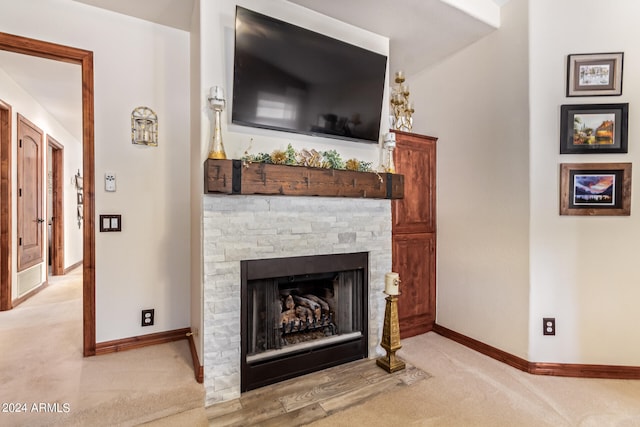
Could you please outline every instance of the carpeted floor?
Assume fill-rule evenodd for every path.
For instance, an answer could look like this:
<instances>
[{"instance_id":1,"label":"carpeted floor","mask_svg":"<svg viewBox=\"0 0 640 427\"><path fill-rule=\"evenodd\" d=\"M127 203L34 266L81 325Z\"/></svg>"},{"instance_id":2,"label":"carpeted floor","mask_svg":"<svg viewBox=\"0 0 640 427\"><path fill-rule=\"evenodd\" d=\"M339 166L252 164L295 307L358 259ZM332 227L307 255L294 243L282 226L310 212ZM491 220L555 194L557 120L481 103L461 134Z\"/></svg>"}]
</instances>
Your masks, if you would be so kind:
<instances>
[{"instance_id":1,"label":"carpeted floor","mask_svg":"<svg viewBox=\"0 0 640 427\"><path fill-rule=\"evenodd\" d=\"M195 381L189 347L186 340L128 351L87 358L82 357L82 312L81 267L65 276L50 277L50 286L10 311L0 312L0 426L31 426L58 425L65 426L136 425L179 413L182 421L175 425L208 425L203 407L204 393L203 386Z\"/></svg>"},{"instance_id":2,"label":"carpeted floor","mask_svg":"<svg viewBox=\"0 0 640 427\"><path fill-rule=\"evenodd\" d=\"M403 340L403 347L399 352L400 357L433 376L427 381L421 381L387 395L380 395L363 404L355 406L310 424L314 427L363 426L384 426L389 425L408 426L539 427L543 426L618 427L640 426L640 381L567 378L531 375L480 354L434 333L430 333Z\"/></svg>"},{"instance_id":3,"label":"carpeted floor","mask_svg":"<svg viewBox=\"0 0 640 427\"><path fill-rule=\"evenodd\" d=\"M148 423L153 426L215 426L215 421L207 422L203 387L194 380L191 358L186 340L124 352L88 358L82 358L82 325L81 271L79 269L64 277L52 278L50 287L9 312L0 312L0 406L0 426L130 426ZM482 355L434 333L403 340L399 356L410 364L431 375L428 379L398 387L351 405L327 407L323 418L310 424L315 427L358 426L374 427L391 425L408 426L498 427L502 426L605 427L640 427L640 381L566 378L530 375ZM297 425L294 421L281 427ZM27 412L14 412L19 407Z\"/></svg>"}]
</instances>

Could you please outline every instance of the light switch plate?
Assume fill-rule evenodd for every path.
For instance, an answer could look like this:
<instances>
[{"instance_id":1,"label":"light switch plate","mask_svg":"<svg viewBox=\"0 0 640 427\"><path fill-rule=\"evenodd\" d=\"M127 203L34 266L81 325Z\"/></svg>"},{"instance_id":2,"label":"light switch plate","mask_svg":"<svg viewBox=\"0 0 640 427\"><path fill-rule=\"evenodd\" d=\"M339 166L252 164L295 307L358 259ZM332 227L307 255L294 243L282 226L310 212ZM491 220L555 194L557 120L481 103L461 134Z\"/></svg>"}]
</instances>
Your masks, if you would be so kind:
<instances>
[{"instance_id":1,"label":"light switch plate","mask_svg":"<svg viewBox=\"0 0 640 427\"><path fill-rule=\"evenodd\" d=\"M110 192L115 192L116 190L116 177L115 173L111 172L106 172L105 175L105 191Z\"/></svg>"},{"instance_id":2,"label":"light switch plate","mask_svg":"<svg viewBox=\"0 0 640 427\"><path fill-rule=\"evenodd\" d=\"M120 214L114 215L107 215L101 214L99 217L100 222L99 223L100 228L100 232L121 232L122 228L122 220Z\"/></svg>"}]
</instances>

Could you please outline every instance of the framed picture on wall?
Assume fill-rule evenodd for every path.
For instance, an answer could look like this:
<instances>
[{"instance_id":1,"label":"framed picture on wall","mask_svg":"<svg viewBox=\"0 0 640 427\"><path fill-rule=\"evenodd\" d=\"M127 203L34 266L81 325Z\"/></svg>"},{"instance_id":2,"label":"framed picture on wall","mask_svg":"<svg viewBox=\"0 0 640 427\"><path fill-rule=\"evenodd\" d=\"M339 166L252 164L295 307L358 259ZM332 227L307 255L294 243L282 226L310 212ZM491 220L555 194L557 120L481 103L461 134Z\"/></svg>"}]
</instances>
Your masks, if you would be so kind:
<instances>
[{"instance_id":1,"label":"framed picture on wall","mask_svg":"<svg viewBox=\"0 0 640 427\"><path fill-rule=\"evenodd\" d=\"M628 102L618 104L593 104L561 105L561 121L560 154L615 153L628 153Z\"/></svg>"},{"instance_id":2,"label":"framed picture on wall","mask_svg":"<svg viewBox=\"0 0 640 427\"><path fill-rule=\"evenodd\" d=\"M567 66L567 97L590 96L618 96L622 94L623 52L616 52L614 53L584 54L572 54L568 55Z\"/></svg>"},{"instance_id":3,"label":"framed picture on wall","mask_svg":"<svg viewBox=\"0 0 640 427\"><path fill-rule=\"evenodd\" d=\"M561 165L560 176L560 215L611 216L630 216L631 180L631 163L566 163Z\"/></svg>"},{"instance_id":4,"label":"framed picture on wall","mask_svg":"<svg viewBox=\"0 0 640 427\"><path fill-rule=\"evenodd\" d=\"M78 169L78 173L74 176L75 180L75 185L77 190L82 190L83 188L83 179L81 175L80 176L80 172Z\"/></svg>"}]
</instances>

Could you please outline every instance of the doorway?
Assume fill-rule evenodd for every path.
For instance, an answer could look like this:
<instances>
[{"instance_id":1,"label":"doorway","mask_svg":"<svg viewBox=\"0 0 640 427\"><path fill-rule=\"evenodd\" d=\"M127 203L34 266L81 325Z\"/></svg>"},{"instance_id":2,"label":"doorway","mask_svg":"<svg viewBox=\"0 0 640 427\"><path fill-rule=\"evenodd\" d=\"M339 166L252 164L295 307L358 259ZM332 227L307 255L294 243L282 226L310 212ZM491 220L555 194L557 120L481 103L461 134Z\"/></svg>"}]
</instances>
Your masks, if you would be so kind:
<instances>
[{"instance_id":1,"label":"doorway","mask_svg":"<svg viewBox=\"0 0 640 427\"><path fill-rule=\"evenodd\" d=\"M82 72L82 119L83 123L82 156L84 182L83 191L83 347L84 357L95 355L96 341L95 314L95 224L94 179L94 136L93 53L89 51L0 32L0 50L12 52L80 65ZM9 131L9 138L0 138L0 204L2 208L0 219L0 249L2 257L0 269L0 309L11 303L11 279L12 275L10 259L11 247L11 195L10 191L11 185L11 140ZM10 127L12 113L0 104L0 123L4 123L6 116ZM0 137L6 126L3 124L0 128ZM10 214L5 215L6 208Z\"/></svg>"},{"instance_id":2,"label":"doorway","mask_svg":"<svg viewBox=\"0 0 640 427\"><path fill-rule=\"evenodd\" d=\"M49 163L47 169L47 190L49 194L47 198L48 203L47 210L47 224L49 228L48 254L49 254L48 265L48 273L55 276L65 274L64 263L64 201L63 184L64 162L64 150L63 145L47 134L47 146Z\"/></svg>"}]
</instances>

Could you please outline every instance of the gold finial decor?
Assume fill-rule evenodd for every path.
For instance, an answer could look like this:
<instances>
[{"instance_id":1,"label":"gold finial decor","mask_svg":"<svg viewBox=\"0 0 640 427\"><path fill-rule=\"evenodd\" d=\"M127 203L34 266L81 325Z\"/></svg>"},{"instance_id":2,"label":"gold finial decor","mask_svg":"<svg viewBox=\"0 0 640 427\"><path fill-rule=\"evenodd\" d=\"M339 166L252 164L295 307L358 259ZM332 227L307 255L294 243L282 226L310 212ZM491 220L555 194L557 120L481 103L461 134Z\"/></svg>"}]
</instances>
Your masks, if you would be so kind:
<instances>
[{"instance_id":1,"label":"gold finial decor","mask_svg":"<svg viewBox=\"0 0 640 427\"><path fill-rule=\"evenodd\" d=\"M384 293L387 294L382 339L380 346L386 350L386 356L381 357L376 360L377 365L390 373L402 370L406 367L405 363L396 356L396 352L401 349L399 321L397 304L398 302L400 278L398 273L390 272L385 274L385 289Z\"/></svg>"},{"instance_id":2,"label":"gold finial decor","mask_svg":"<svg viewBox=\"0 0 640 427\"><path fill-rule=\"evenodd\" d=\"M223 88L219 86L215 86L210 88L210 94L208 98L209 106L214 111L213 133L208 158L213 159L227 159L222 140L221 129L221 113L224 109L226 105L226 101L224 98Z\"/></svg>"},{"instance_id":3,"label":"gold finial decor","mask_svg":"<svg viewBox=\"0 0 640 427\"><path fill-rule=\"evenodd\" d=\"M405 84L405 77L403 71L397 71L395 74L395 84L392 88L391 99L390 99L392 115L391 116L391 128L394 129L404 131L411 131L413 122L412 114L414 113L413 103L409 101L409 97L410 93L409 86Z\"/></svg>"}]
</instances>

